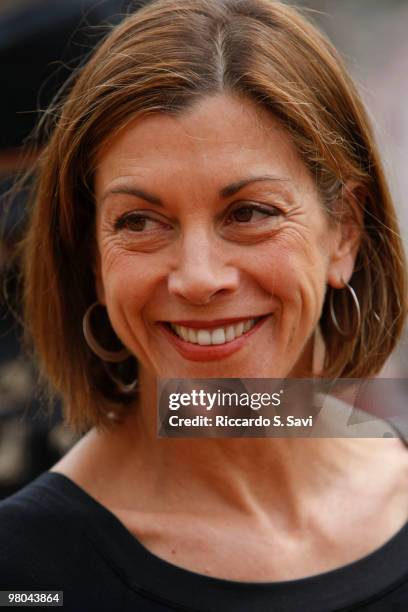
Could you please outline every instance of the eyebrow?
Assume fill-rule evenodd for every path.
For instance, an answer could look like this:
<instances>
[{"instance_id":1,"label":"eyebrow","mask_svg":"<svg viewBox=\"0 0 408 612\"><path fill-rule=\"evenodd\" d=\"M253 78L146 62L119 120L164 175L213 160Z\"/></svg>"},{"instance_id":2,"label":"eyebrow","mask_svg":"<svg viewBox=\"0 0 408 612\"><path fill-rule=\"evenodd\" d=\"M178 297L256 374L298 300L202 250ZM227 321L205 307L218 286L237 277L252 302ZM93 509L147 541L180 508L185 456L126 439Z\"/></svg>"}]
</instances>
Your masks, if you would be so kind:
<instances>
[{"instance_id":1,"label":"eyebrow","mask_svg":"<svg viewBox=\"0 0 408 612\"><path fill-rule=\"evenodd\" d=\"M141 198L150 203L157 206L164 207L163 203L160 198L143 190L139 188L128 186L121 186L109 190L104 194L100 203L104 203L107 198L111 195L120 194L126 195L130 195Z\"/></svg>"},{"instance_id":2,"label":"eyebrow","mask_svg":"<svg viewBox=\"0 0 408 612\"><path fill-rule=\"evenodd\" d=\"M222 188L219 192L220 197L225 198L233 196L247 185L257 182L269 181L278 182L288 182L290 179L267 175L261 175L263 176L248 177L234 182ZM164 207L162 200L158 197L148 192L137 187L123 185L109 190L103 195L101 202L103 203L110 195L121 194L134 196L144 200L151 204L155 205L159 207Z\"/></svg>"},{"instance_id":3,"label":"eyebrow","mask_svg":"<svg viewBox=\"0 0 408 612\"><path fill-rule=\"evenodd\" d=\"M237 181L221 189L219 193L220 197L226 198L236 194L240 190L244 187L254 182L270 181L279 182L285 182L290 179L267 175L252 177L245 178Z\"/></svg>"}]
</instances>

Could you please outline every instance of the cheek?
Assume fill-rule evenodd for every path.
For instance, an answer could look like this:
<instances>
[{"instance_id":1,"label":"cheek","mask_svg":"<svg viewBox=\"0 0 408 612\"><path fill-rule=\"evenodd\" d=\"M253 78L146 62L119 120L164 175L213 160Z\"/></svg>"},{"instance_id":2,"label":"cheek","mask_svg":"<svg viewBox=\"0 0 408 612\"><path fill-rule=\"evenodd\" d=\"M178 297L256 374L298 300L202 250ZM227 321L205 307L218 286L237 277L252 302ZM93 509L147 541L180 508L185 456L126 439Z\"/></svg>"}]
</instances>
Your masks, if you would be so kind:
<instances>
[{"instance_id":1,"label":"cheek","mask_svg":"<svg viewBox=\"0 0 408 612\"><path fill-rule=\"evenodd\" d=\"M283 317L300 318L304 324L315 324L319 318L325 294L328 257L320 244L315 240L298 240L295 234L287 233L278 237L260 251L253 267L258 283L268 293L275 296L279 302Z\"/></svg>"},{"instance_id":2,"label":"cheek","mask_svg":"<svg viewBox=\"0 0 408 612\"><path fill-rule=\"evenodd\" d=\"M148 265L144 259L143 264L136 255L116 253L114 257L113 253L102 262L102 271L106 304L112 326L118 336L127 347L143 361L145 357L144 347L148 341L143 320L144 309L148 301L152 300L157 286L157 265Z\"/></svg>"},{"instance_id":3,"label":"cheek","mask_svg":"<svg viewBox=\"0 0 408 612\"><path fill-rule=\"evenodd\" d=\"M130 253L120 249L112 248L102 252L102 279L104 286L106 303L112 317L116 319L119 313L130 310L134 313L142 309L147 300L150 300L162 275L161 268L156 256L153 261L146 260L146 256L142 257L136 253Z\"/></svg>"}]
</instances>

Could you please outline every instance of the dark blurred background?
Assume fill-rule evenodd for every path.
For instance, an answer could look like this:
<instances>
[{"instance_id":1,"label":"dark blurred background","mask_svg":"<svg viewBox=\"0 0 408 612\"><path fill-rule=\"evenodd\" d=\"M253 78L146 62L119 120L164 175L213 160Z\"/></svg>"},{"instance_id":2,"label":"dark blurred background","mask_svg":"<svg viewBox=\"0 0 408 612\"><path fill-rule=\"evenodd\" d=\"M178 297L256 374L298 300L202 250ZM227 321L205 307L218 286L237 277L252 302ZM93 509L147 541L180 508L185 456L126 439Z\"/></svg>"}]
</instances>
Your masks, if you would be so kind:
<instances>
[{"instance_id":1,"label":"dark blurred background","mask_svg":"<svg viewBox=\"0 0 408 612\"><path fill-rule=\"evenodd\" d=\"M53 413L47 413L36 382L35 366L21 348L21 328L18 322L19 303L14 299L16 287L9 265L13 246L24 231L27 194L23 191L11 199L6 196L19 171L29 167L44 144L29 137L34 127L58 90L106 32L130 11L135 10L149 0L0 0L0 82L2 94L0 105L0 282L3 287L0 300L0 498L9 495L52 465L75 442L75 438L62 423L60 403L56 402ZM408 39L406 35L408 24L408 0L297 0L296 5L310 9L309 15L330 37L342 54L361 91L374 123L400 219L405 243L408 244L408 208L404 200L408 189ZM408 378L408 354L406 337L387 364L381 376ZM4 282L6 266L8 281Z\"/></svg>"},{"instance_id":2,"label":"dark blurred background","mask_svg":"<svg viewBox=\"0 0 408 612\"><path fill-rule=\"evenodd\" d=\"M26 219L27 189L10 195L10 189L21 172L29 168L46 141L46 135L33 137L33 131L38 121L75 68L83 62L101 38L130 11L143 4L143 0L0 0L0 88L2 92L0 104L0 281L2 288L0 304L0 498L7 496L49 467L75 443L75 436L63 426L60 403L56 401L53 411L45 410L46 404L37 383L35 366L22 348L22 329L19 323L19 304L16 298L16 268L10 265L13 248L23 233Z\"/></svg>"}]
</instances>

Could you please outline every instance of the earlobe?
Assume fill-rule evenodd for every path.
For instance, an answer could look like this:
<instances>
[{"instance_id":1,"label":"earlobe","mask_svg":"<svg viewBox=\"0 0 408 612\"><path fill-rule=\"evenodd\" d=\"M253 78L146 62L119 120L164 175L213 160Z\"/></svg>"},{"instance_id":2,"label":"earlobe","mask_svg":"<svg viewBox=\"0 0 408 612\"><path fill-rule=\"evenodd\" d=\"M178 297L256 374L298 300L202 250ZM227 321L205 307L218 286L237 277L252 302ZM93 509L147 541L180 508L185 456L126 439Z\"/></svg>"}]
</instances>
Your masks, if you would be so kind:
<instances>
[{"instance_id":1,"label":"earlobe","mask_svg":"<svg viewBox=\"0 0 408 612\"><path fill-rule=\"evenodd\" d=\"M343 190L343 194L337 205L335 210L337 219L335 223L335 227L332 235L330 260L327 277L328 284L334 288L342 288L350 279L353 273L357 256L361 243L363 231L363 203L365 198L365 194L362 190L361 186L356 184L346 184Z\"/></svg>"}]
</instances>

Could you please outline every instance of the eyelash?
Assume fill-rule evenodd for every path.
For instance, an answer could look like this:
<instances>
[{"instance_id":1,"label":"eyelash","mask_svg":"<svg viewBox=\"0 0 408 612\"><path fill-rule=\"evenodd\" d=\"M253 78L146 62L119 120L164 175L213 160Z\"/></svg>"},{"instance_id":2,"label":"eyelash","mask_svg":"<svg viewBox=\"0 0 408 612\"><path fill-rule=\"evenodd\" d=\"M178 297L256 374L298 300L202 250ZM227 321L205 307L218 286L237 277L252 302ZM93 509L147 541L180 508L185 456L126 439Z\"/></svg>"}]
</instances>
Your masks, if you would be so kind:
<instances>
[{"instance_id":1,"label":"eyelash","mask_svg":"<svg viewBox=\"0 0 408 612\"><path fill-rule=\"evenodd\" d=\"M115 231L119 231L123 229L128 229L128 223L137 220L147 220L161 222L143 213L131 212L123 215L117 218L114 224ZM248 210L262 213L269 217L277 217L281 215L282 211L275 207L267 207L267 208L257 205L246 204L248 205L243 205L236 208L230 212L230 216L239 211L244 210ZM143 228L141 231L135 233L143 233ZM250 221L244 223L250 223ZM238 221L237 223L242 223Z\"/></svg>"}]
</instances>

